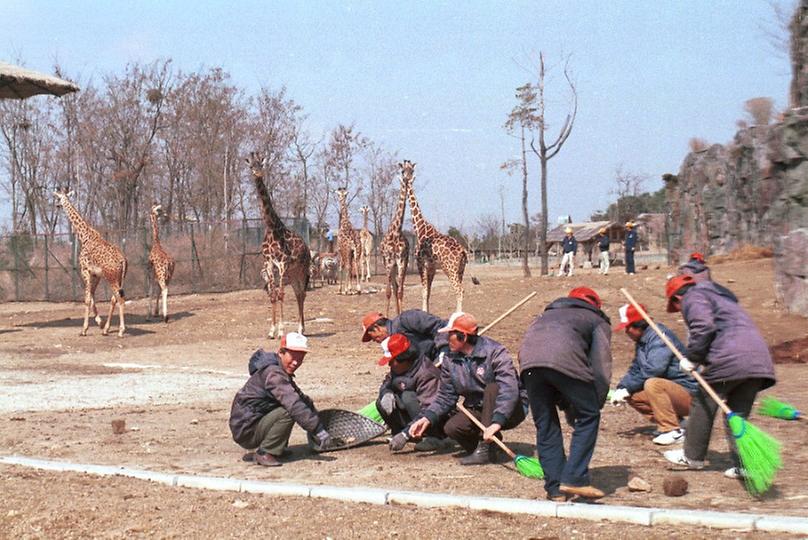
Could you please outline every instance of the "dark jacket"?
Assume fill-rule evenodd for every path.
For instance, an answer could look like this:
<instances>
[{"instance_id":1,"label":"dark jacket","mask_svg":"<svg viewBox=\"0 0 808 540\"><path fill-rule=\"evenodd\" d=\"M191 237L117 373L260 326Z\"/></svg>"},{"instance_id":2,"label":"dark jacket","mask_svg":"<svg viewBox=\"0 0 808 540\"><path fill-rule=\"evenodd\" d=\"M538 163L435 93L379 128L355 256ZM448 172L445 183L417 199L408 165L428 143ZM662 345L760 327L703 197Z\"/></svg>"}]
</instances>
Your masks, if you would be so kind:
<instances>
[{"instance_id":1,"label":"dark jacket","mask_svg":"<svg viewBox=\"0 0 808 540\"><path fill-rule=\"evenodd\" d=\"M234 441L246 448L252 440L257 423L262 417L278 407L284 407L296 423L309 432L315 433L324 429L319 419L317 411L311 399L300 390L291 376L284 371L280 363L280 357L275 353L259 350L253 354L249 364L251 375L248 381L236 395L232 403L229 424Z\"/></svg>"},{"instance_id":2,"label":"dark jacket","mask_svg":"<svg viewBox=\"0 0 808 540\"><path fill-rule=\"evenodd\" d=\"M441 370L435 366L431 359L421 355L413 363L409 370L402 374L396 374L391 370L384 379L379 390L379 397L386 393L391 392L398 395L406 391L415 392L422 409L426 408L433 402L439 386Z\"/></svg>"},{"instance_id":3,"label":"dark jacket","mask_svg":"<svg viewBox=\"0 0 808 540\"><path fill-rule=\"evenodd\" d=\"M386 325L389 336L398 333L404 334L410 341L411 345L421 354L425 355L431 359L434 359L437 349L447 344L447 334L437 332L440 328L446 325L447 321L427 312L417 309L405 310L398 316L387 321Z\"/></svg>"},{"instance_id":4,"label":"dark jacket","mask_svg":"<svg viewBox=\"0 0 808 540\"><path fill-rule=\"evenodd\" d=\"M521 387L511 356L502 344L484 336L480 336L470 356L451 352L445 355L441 368L440 383L436 397L430 406L421 412L434 426L441 419L447 416L455 406L460 396L465 397L465 407L475 407L481 405L486 384L496 382L499 388L493 415L492 422L502 425L509 419L517 406L527 408L527 395Z\"/></svg>"},{"instance_id":5,"label":"dark jacket","mask_svg":"<svg viewBox=\"0 0 808 540\"><path fill-rule=\"evenodd\" d=\"M711 280L711 276L710 271L707 265L697 260L690 260L678 268L678 275L691 275L696 282L708 281Z\"/></svg>"},{"instance_id":6,"label":"dark jacket","mask_svg":"<svg viewBox=\"0 0 808 540\"><path fill-rule=\"evenodd\" d=\"M611 380L612 362L610 343L612 333L609 319L602 311L583 300L563 297L553 301L540 316L535 319L526 332L519 350L519 360L521 372L540 367L554 369L574 379L594 383L601 405L605 402Z\"/></svg>"},{"instance_id":7,"label":"dark jacket","mask_svg":"<svg viewBox=\"0 0 808 540\"><path fill-rule=\"evenodd\" d=\"M635 346L635 357L627 372L619 382L616 388L624 388L632 394L642 391L646 380L652 378L663 378L679 384L690 392L696 391L697 385L696 381L680 369L679 360L649 325ZM681 353L685 354L685 347L674 333L662 324L657 322L658 327Z\"/></svg>"},{"instance_id":8,"label":"dark jacket","mask_svg":"<svg viewBox=\"0 0 808 540\"><path fill-rule=\"evenodd\" d=\"M682 314L689 331L687 350L687 358L695 363L704 365L703 377L709 382L718 382L760 378L766 380L765 388L774 384L775 378L773 365L768 347L755 324L739 304L734 294L723 286L711 281L705 281L697 284L686 291L682 299Z\"/></svg>"},{"instance_id":9,"label":"dark jacket","mask_svg":"<svg viewBox=\"0 0 808 540\"><path fill-rule=\"evenodd\" d=\"M626 233L625 246L626 250L634 251L638 238L637 231L633 229Z\"/></svg>"},{"instance_id":10,"label":"dark jacket","mask_svg":"<svg viewBox=\"0 0 808 540\"><path fill-rule=\"evenodd\" d=\"M573 236L565 236L562 242L562 252L566 254L567 253L572 252L577 255L577 239Z\"/></svg>"},{"instance_id":11,"label":"dark jacket","mask_svg":"<svg viewBox=\"0 0 808 540\"><path fill-rule=\"evenodd\" d=\"M602 252L608 251L610 244L610 237L606 234L598 234L597 237L599 250Z\"/></svg>"}]
</instances>

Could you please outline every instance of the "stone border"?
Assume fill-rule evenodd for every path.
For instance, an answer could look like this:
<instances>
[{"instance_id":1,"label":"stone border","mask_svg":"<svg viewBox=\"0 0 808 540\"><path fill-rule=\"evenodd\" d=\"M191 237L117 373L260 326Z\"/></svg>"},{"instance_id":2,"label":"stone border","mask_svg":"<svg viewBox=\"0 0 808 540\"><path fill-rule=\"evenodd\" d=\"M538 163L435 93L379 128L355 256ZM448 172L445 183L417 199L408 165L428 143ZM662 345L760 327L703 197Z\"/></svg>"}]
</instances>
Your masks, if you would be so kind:
<instances>
[{"instance_id":1,"label":"stone border","mask_svg":"<svg viewBox=\"0 0 808 540\"><path fill-rule=\"evenodd\" d=\"M410 504L422 507L453 507L549 517L630 523L648 526L663 525L682 525L746 531L758 531L803 534L808 534L808 518L804 517L691 510L687 509L668 509L610 505L598 505L575 503L558 503L526 499L495 497L483 497L423 492L389 490L378 488L296 484L211 476L179 475L125 467L70 463L57 461L33 459L22 456L0 456L0 463L61 472L80 472L103 476L122 476L151 481L172 486L284 496L294 496L324 498L347 502L357 502L380 505L395 504Z\"/></svg>"}]
</instances>

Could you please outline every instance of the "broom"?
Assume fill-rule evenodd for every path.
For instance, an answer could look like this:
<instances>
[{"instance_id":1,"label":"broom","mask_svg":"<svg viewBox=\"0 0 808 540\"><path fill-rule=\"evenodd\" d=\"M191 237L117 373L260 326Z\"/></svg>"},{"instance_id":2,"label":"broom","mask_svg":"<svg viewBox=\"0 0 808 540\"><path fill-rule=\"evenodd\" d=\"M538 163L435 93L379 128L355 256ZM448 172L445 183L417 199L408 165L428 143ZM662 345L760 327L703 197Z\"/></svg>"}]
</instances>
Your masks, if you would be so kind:
<instances>
[{"instance_id":1,"label":"broom","mask_svg":"<svg viewBox=\"0 0 808 540\"><path fill-rule=\"evenodd\" d=\"M689 372L708 395L712 398L725 414L728 425L735 440L743 471L743 477L747 491L754 495L760 495L766 492L772 485L776 473L782 466L779 441L768 435L739 415L733 412L696 370ZM680 361L685 358L634 299L626 289L620 288L621 292L629 301Z\"/></svg>"},{"instance_id":2,"label":"broom","mask_svg":"<svg viewBox=\"0 0 808 540\"><path fill-rule=\"evenodd\" d=\"M758 409L759 414L780 419L789 420L805 420L805 418L800 411L787 403L780 401L775 398L769 396L765 396L762 401Z\"/></svg>"},{"instance_id":3,"label":"broom","mask_svg":"<svg viewBox=\"0 0 808 540\"><path fill-rule=\"evenodd\" d=\"M509 315L525 303L537 295L536 291L529 294L492 322L481 330L477 335L482 335ZM372 401L356 412L378 423L383 424L385 423L376 406L375 401ZM437 362L436 367L440 367L441 361Z\"/></svg>"},{"instance_id":4,"label":"broom","mask_svg":"<svg viewBox=\"0 0 808 540\"><path fill-rule=\"evenodd\" d=\"M537 458L516 454L498 438L494 437L492 440L514 461L514 465L519 473L526 477L540 479L544 479L544 472ZM458 402L456 408L464 414L479 428L483 431L487 428L469 411L464 407L462 403Z\"/></svg>"}]
</instances>

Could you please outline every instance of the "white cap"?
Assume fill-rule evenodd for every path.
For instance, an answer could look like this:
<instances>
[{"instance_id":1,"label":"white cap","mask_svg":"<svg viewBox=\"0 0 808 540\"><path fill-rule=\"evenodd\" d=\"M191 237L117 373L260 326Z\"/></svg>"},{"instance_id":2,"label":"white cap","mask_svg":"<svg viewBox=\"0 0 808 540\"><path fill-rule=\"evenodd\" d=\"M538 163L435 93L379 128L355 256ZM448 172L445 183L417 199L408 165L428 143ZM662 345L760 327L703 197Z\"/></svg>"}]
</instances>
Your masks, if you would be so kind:
<instances>
[{"instance_id":1,"label":"white cap","mask_svg":"<svg viewBox=\"0 0 808 540\"><path fill-rule=\"evenodd\" d=\"M280 348L292 351L309 352L307 338L302 334L295 332L289 332L281 339Z\"/></svg>"}]
</instances>

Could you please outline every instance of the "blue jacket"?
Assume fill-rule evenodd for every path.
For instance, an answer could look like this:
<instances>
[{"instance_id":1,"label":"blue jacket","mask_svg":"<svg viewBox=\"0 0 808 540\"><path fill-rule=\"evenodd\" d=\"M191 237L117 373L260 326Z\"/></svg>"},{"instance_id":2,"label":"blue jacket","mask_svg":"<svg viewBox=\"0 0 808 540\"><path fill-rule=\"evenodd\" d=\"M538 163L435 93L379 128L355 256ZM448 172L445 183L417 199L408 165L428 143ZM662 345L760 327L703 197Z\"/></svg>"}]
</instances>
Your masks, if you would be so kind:
<instances>
[{"instance_id":1,"label":"blue jacket","mask_svg":"<svg viewBox=\"0 0 808 540\"><path fill-rule=\"evenodd\" d=\"M564 254L571 252L577 255L577 241L574 236L565 236L562 242L562 250Z\"/></svg>"},{"instance_id":2,"label":"blue jacket","mask_svg":"<svg viewBox=\"0 0 808 540\"><path fill-rule=\"evenodd\" d=\"M527 394L521 387L511 356L502 344L484 336L480 336L470 356L451 352L446 355L441 366L440 384L436 397L430 406L421 412L421 416L425 417L434 425L454 409L460 396L465 397L465 407L475 407L481 405L486 384L496 382L499 387L492 422L502 425L510 418L516 407L520 406L527 410Z\"/></svg>"},{"instance_id":3,"label":"blue jacket","mask_svg":"<svg viewBox=\"0 0 808 540\"><path fill-rule=\"evenodd\" d=\"M704 365L703 377L709 382L735 381L753 378L765 379L764 388L771 386L775 383L773 364L767 344L749 315L741 308L735 295L723 286L711 281L705 281L695 285L686 291L682 299L682 314L689 331L687 350L687 358L695 363Z\"/></svg>"},{"instance_id":4,"label":"blue jacket","mask_svg":"<svg viewBox=\"0 0 808 540\"><path fill-rule=\"evenodd\" d=\"M645 381L650 378L662 378L667 379L680 385L690 392L696 391L697 385L696 381L686 373L681 371L678 358L670 350L652 328L649 325L635 346L635 357L627 372L619 382L616 388L625 388L631 395L643 390ZM685 347L674 333L662 324L656 324L680 352L685 354Z\"/></svg>"},{"instance_id":5,"label":"blue jacket","mask_svg":"<svg viewBox=\"0 0 808 540\"><path fill-rule=\"evenodd\" d=\"M387 321L386 325L389 336L398 333L404 334L410 341L411 345L421 354L425 355L431 359L435 357L436 349L448 343L448 335L444 333L438 333L438 329L447 325L447 321L432 314L419 309L404 310L400 315Z\"/></svg>"},{"instance_id":6,"label":"blue jacket","mask_svg":"<svg viewBox=\"0 0 808 540\"><path fill-rule=\"evenodd\" d=\"M609 250L610 240L609 236L606 234L597 234L598 245L601 252Z\"/></svg>"},{"instance_id":7,"label":"blue jacket","mask_svg":"<svg viewBox=\"0 0 808 540\"><path fill-rule=\"evenodd\" d=\"M625 249L634 251L638 237L637 232L633 229L627 233L625 240Z\"/></svg>"}]
</instances>

